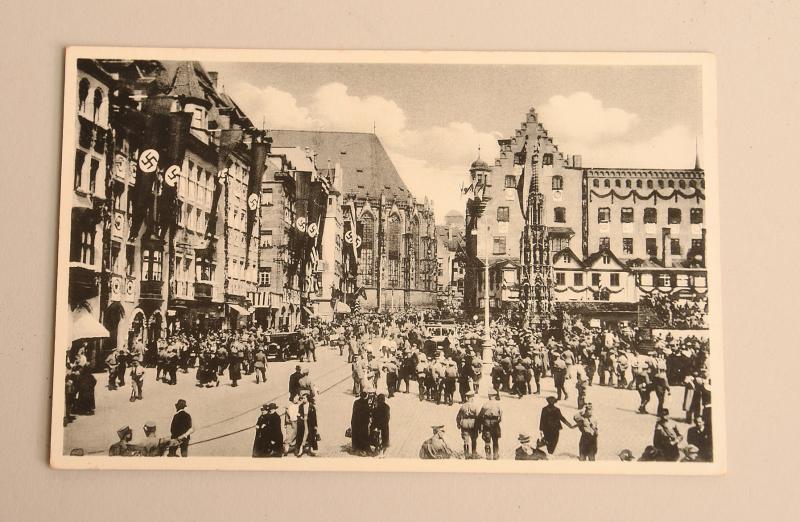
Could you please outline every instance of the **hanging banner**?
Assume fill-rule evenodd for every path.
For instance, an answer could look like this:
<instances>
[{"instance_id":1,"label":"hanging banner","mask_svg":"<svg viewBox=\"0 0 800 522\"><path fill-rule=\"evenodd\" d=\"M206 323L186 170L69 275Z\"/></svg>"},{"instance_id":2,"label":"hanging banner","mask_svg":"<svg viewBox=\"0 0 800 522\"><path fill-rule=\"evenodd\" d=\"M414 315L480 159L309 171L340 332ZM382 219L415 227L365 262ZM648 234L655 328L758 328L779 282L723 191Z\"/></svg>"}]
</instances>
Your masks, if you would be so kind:
<instances>
[{"instance_id":1,"label":"hanging banner","mask_svg":"<svg viewBox=\"0 0 800 522\"><path fill-rule=\"evenodd\" d=\"M153 205L157 188L156 183L161 153L162 135L168 127L168 116L164 114L152 114L147 117L142 136L137 165L137 173L131 197L133 201L132 212L132 222L129 234L129 241L136 240L143 222L149 230L153 224L154 210Z\"/></svg>"},{"instance_id":2,"label":"hanging banner","mask_svg":"<svg viewBox=\"0 0 800 522\"><path fill-rule=\"evenodd\" d=\"M249 260L249 248L254 226L260 205L260 199L261 179L266 166L267 155L270 149L270 145L266 138L262 135L253 136L253 141L250 152L250 170L248 180L247 215L247 220L245 232L245 263L247 264Z\"/></svg>"},{"instance_id":3,"label":"hanging banner","mask_svg":"<svg viewBox=\"0 0 800 522\"><path fill-rule=\"evenodd\" d=\"M160 234L163 238L169 230L173 234L177 225L177 212L179 205L177 194L177 189L188 141L192 114L187 112L176 112L168 115L166 131L162 136L161 152L158 165L163 173L163 183L158 200L157 210Z\"/></svg>"},{"instance_id":4,"label":"hanging banner","mask_svg":"<svg viewBox=\"0 0 800 522\"><path fill-rule=\"evenodd\" d=\"M212 197L212 204L205 234L205 239L209 241L210 252L213 252L213 239L215 235L218 216L218 210L219 202L227 176L227 163L230 152L238 146L242 139L243 135L243 129L225 129L221 131L217 165L217 180Z\"/></svg>"}]
</instances>

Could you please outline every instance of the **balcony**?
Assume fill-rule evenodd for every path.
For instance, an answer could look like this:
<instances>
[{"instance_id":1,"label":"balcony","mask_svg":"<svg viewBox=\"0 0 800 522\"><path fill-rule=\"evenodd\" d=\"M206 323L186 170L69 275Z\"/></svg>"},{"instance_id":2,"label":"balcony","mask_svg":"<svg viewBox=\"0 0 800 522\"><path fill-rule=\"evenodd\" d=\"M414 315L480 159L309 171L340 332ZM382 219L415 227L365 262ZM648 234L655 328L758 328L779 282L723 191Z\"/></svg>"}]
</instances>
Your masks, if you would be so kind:
<instances>
[{"instance_id":1,"label":"balcony","mask_svg":"<svg viewBox=\"0 0 800 522\"><path fill-rule=\"evenodd\" d=\"M143 280L140 284L140 300L163 300L163 281Z\"/></svg>"},{"instance_id":2,"label":"balcony","mask_svg":"<svg viewBox=\"0 0 800 522\"><path fill-rule=\"evenodd\" d=\"M213 295L213 284L209 282L194 282L194 295L195 299L203 299L210 300Z\"/></svg>"}]
</instances>

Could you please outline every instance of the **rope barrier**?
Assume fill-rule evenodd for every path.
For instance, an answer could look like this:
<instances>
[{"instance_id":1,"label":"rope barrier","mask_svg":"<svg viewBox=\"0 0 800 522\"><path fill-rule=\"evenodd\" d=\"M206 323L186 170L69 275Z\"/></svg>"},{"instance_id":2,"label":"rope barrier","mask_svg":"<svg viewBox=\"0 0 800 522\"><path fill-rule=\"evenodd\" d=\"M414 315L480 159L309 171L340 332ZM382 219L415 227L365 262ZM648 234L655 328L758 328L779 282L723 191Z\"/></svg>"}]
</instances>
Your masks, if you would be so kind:
<instances>
[{"instance_id":1,"label":"rope barrier","mask_svg":"<svg viewBox=\"0 0 800 522\"><path fill-rule=\"evenodd\" d=\"M228 437L255 428L255 423L253 425L227 433L201 440L190 442L188 446L192 446ZM195 431L206 429L243 416L257 410L262 406L260 405L233 416L199 427ZM352 376L348 375L320 391L317 395L321 395L344 382ZM338 370L348 367L349 363L344 365L336 367L326 372L319 377L322 378ZM106 454L108 450L94 450L90 451L83 451L87 455L95 455ZM268 400L267 402L273 402L279 398L288 395L288 392L284 392Z\"/></svg>"}]
</instances>

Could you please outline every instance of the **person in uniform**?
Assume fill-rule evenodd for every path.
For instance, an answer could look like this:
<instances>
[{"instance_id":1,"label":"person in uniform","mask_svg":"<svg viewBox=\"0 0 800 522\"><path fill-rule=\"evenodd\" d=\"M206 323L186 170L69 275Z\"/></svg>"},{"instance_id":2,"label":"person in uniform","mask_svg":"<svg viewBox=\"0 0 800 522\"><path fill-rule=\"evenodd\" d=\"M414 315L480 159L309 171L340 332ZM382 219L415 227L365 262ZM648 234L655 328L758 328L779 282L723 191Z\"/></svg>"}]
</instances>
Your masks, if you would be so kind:
<instances>
[{"instance_id":1,"label":"person in uniform","mask_svg":"<svg viewBox=\"0 0 800 522\"><path fill-rule=\"evenodd\" d=\"M140 448L141 456L150 457L162 457L167 449L171 446L175 444L170 438L159 438L156 433L156 423L149 421L144 424L143 429L145 440L141 443L136 445Z\"/></svg>"},{"instance_id":2,"label":"person in uniform","mask_svg":"<svg viewBox=\"0 0 800 522\"><path fill-rule=\"evenodd\" d=\"M260 381L266 383L266 377L267 357L265 352L262 348L258 348L254 355L254 361L253 365L256 379L256 384L259 384Z\"/></svg>"},{"instance_id":3,"label":"person in uniform","mask_svg":"<svg viewBox=\"0 0 800 522\"><path fill-rule=\"evenodd\" d=\"M545 442L548 453L552 455L556 449L563 424L570 428L576 428L563 415L561 411L555 404L558 400L553 396L548 396L546 400L548 405L544 407L541 412L539 429L542 438Z\"/></svg>"},{"instance_id":4,"label":"person in uniform","mask_svg":"<svg viewBox=\"0 0 800 522\"><path fill-rule=\"evenodd\" d=\"M501 438L501 430L502 412L497 399L493 400L493 396L489 396L488 400L480 409L478 418L480 423L482 438L484 442L486 459L489 460L499 460L499 438Z\"/></svg>"},{"instance_id":5,"label":"person in uniform","mask_svg":"<svg viewBox=\"0 0 800 522\"><path fill-rule=\"evenodd\" d=\"M392 355L389 355L384 363L383 368L386 373L386 381L388 397L392 398L397 391L398 393L398 373L399 369L396 358Z\"/></svg>"},{"instance_id":6,"label":"person in uniform","mask_svg":"<svg viewBox=\"0 0 800 522\"><path fill-rule=\"evenodd\" d=\"M241 374L242 352L240 343L236 342L231 346L228 369L232 387L238 387L238 382L241 378Z\"/></svg>"},{"instance_id":7,"label":"person in uniform","mask_svg":"<svg viewBox=\"0 0 800 522\"><path fill-rule=\"evenodd\" d=\"M179 445L169 448L169 457L177 457L177 448L180 448L181 457L188 457L188 448L190 437L194 430L192 426L192 420L191 416L186 410L187 404L184 399L179 399L175 405L176 412L173 417L170 429L171 438L177 441Z\"/></svg>"},{"instance_id":8,"label":"person in uniform","mask_svg":"<svg viewBox=\"0 0 800 522\"><path fill-rule=\"evenodd\" d=\"M465 392L466 402L460 407L456 417L456 422L457 426L460 430L464 449L464 455L466 459L472 459L477 458L477 440L479 429L478 418L480 411L474 400L475 394L471 389Z\"/></svg>"},{"instance_id":9,"label":"person in uniform","mask_svg":"<svg viewBox=\"0 0 800 522\"><path fill-rule=\"evenodd\" d=\"M132 439L133 433L130 427L127 425L117 430L117 434L120 440L110 446L108 452L108 456L112 457L119 456L134 456L133 446L130 443Z\"/></svg>"},{"instance_id":10,"label":"person in uniform","mask_svg":"<svg viewBox=\"0 0 800 522\"><path fill-rule=\"evenodd\" d=\"M480 356L476 352L471 361L472 373L471 377L472 381L472 388L475 394L478 394L480 391L480 379L482 374L483 368L482 360Z\"/></svg>"},{"instance_id":11,"label":"person in uniform","mask_svg":"<svg viewBox=\"0 0 800 522\"><path fill-rule=\"evenodd\" d=\"M547 444L542 440L537 440L536 449L531 444L531 437L526 433L521 433L518 438L520 445L515 451L515 460L547 460L547 453L539 449Z\"/></svg>"},{"instance_id":12,"label":"person in uniform","mask_svg":"<svg viewBox=\"0 0 800 522\"><path fill-rule=\"evenodd\" d=\"M449 358L445 360L443 367L443 378L444 402L449 405L453 405L453 399L456 388L456 383L458 376L458 370L456 362Z\"/></svg>"},{"instance_id":13,"label":"person in uniform","mask_svg":"<svg viewBox=\"0 0 800 522\"><path fill-rule=\"evenodd\" d=\"M416 368L419 396L419 400L424 401L427 397L427 378L429 370L426 356L421 352L418 357L418 361Z\"/></svg>"},{"instance_id":14,"label":"person in uniform","mask_svg":"<svg viewBox=\"0 0 800 522\"><path fill-rule=\"evenodd\" d=\"M653 390L655 391L658 402L657 413L659 416L664 406L665 397L671 393L669 384L668 384L666 359L664 357L661 353L655 360L655 374L653 377Z\"/></svg>"},{"instance_id":15,"label":"person in uniform","mask_svg":"<svg viewBox=\"0 0 800 522\"><path fill-rule=\"evenodd\" d=\"M131 369L130 373L132 390L131 393L130 402L134 402L136 400L142 400L143 383L144 373L144 369L136 358L131 361Z\"/></svg>"},{"instance_id":16,"label":"person in uniform","mask_svg":"<svg viewBox=\"0 0 800 522\"><path fill-rule=\"evenodd\" d=\"M654 430L653 445L661 454L664 461L677 461L680 457L680 452L678 446L683 439L683 437L679 431L676 424L668 418L669 412L667 408L660 409Z\"/></svg>"},{"instance_id":17,"label":"person in uniform","mask_svg":"<svg viewBox=\"0 0 800 522\"><path fill-rule=\"evenodd\" d=\"M568 399L569 397L565 387L565 382L567 375L567 365L561 354L557 354L552 366L552 371L554 383L557 393L557 399L561 401L563 393L563 399Z\"/></svg>"},{"instance_id":18,"label":"person in uniform","mask_svg":"<svg viewBox=\"0 0 800 522\"><path fill-rule=\"evenodd\" d=\"M116 380L117 382L117 370L118 366L117 355L117 351L113 349L109 354L105 360L106 365L108 373L108 384L107 388L110 390L117 390Z\"/></svg>"},{"instance_id":19,"label":"person in uniform","mask_svg":"<svg viewBox=\"0 0 800 522\"><path fill-rule=\"evenodd\" d=\"M593 408L591 403L587 403L581 412L580 410L574 417L575 424L581 432L581 436L579 442L579 459L582 461L595 461L598 448L598 426L597 421L593 415Z\"/></svg>"},{"instance_id":20,"label":"person in uniform","mask_svg":"<svg viewBox=\"0 0 800 522\"><path fill-rule=\"evenodd\" d=\"M437 426L432 426L433 434L430 438L423 442L419 452L419 458L424 459L449 459L453 456L453 452L449 447L444 438L445 428L442 424Z\"/></svg>"},{"instance_id":21,"label":"person in uniform","mask_svg":"<svg viewBox=\"0 0 800 522\"><path fill-rule=\"evenodd\" d=\"M588 377L587 377L584 369L581 365L577 365L575 373L576 375L576 380L575 385L577 392L577 405L578 409L582 409L586 403L586 397L588 385Z\"/></svg>"}]
</instances>

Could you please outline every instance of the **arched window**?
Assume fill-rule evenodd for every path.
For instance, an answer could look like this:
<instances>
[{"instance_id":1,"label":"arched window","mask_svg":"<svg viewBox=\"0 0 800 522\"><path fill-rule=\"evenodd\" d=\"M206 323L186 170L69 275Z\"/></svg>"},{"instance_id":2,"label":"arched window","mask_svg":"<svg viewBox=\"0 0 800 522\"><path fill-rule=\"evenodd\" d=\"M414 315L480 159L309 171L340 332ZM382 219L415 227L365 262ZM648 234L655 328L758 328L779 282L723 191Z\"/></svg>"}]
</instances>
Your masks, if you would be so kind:
<instances>
[{"instance_id":1,"label":"arched window","mask_svg":"<svg viewBox=\"0 0 800 522\"><path fill-rule=\"evenodd\" d=\"M630 180L626 180L625 182L626 188L632 188L632 181Z\"/></svg>"},{"instance_id":2,"label":"arched window","mask_svg":"<svg viewBox=\"0 0 800 522\"><path fill-rule=\"evenodd\" d=\"M79 97L79 109L85 109L86 100L88 96L90 85L88 79L84 78L79 82L79 87L78 91Z\"/></svg>"},{"instance_id":3,"label":"arched window","mask_svg":"<svg viewBox=\"0 0 800 522\"><path fill-rule=\"evenodd\" d=\"M597 178L593 179L593 186L595 187L599 187L599 179L595 179Z\"/></svg>"},{"instance_id":4,"label":"arched window","mask_svg":"<svg viewBox=\"0 0 800 522\"><path fill-rule=\"evenodd\" d=\"M563 177L559 175L557 175L552 177L552 190L563 190Z\"/></svg>"},{"instance_id":5,"label":"arched window","mask_svg":"<svg viewBox=\"0 0 800 522\"><path fill-rule=\"evenodd\" d=\"M674 188L675 186L675 184L673 180L669 180L668 183L669 188Z\"/></svg>"},{"instance_id":6,"label":"arched window","mask_svg":"<svg viewBox=\"0 0 800 522\"><path fill-rule=\"evenodd\" d=\"M636 187L638 188L642 188L642 180L637 180L636 183Z\"/></svg>"},{"instance_id":7,"label":"arched window","mask_svg":"<svg viewBox=\"0 0 800 522\"><path fill-rule=\"evenodd\" d=\"M362 238L358 271L359 286L371 286L375 284L374 277L374 242L375 226L373 216L366 211L362 216L359 222L359 226L360 230L358 235Z\"/></svg>"},{"instance_id":8,"label":"arched window","mask_svg":"<svg viewBox=\"0 0 800 522\"><path fill-rule=\"evenodd\" d=\"M565 212L566 214L566 209L563 207L555 207L554 210L554 222L559 223L565 223L566 221Z\"/></svg>"},{"instance_id":9,"label":"arched window","mask_svg":"<svg viewBox=\"0 0 800 522\"><path fill-rule=\"evenodd\" d=\"M400 284L400 257L401 235L401 227L399 215L393 214L388 218L387 235L388 278L389 287L398 287Z\"/></svg>"},{"instance_id":10,"label":"arched window","mask_svg":"<svg viewBox=\"0 0 800 522\"><path fill-rule=\"evenodd\" d=\"M686 188L686 182L684 180L680 180L679 183L679 187L682 188Z\"/></svg>"},{"instance_id":11,"label":"arched window","mask_svg":"<svg viewBox=\"0 0 800 522\"><path fill-rule=\"evenodd\" d=\"M651 180L647 180L647 188L652 189L653 187L653 181Z\"/></svg>"},{"instance_id":12,"label":"arched window","mask_svg":"<svg viewBox=\"0 0 800 522\"><path fill-rule=\"evenodd\" d=\"M610 186L610 181L609 179L605 179L604 182L604 187L609 188Z\"/></svg>"},{"instance_id":13,"label":"arched window","mask_svg":"<svg viewBox=\"0 0 800 522\"><path fill-rule=\"evenodd\" d=\"M544 153L542 161L542 165L552 165L553 163L553 155L550 153Z\"/></svg>"},{"instance_id":14,"label":"arched window","mask_svg":"<svg viewBox=\"0 0 800 522\"><path fill-rule=\"evenodd\" d=\"M102 105L103 99L103 94L102 89L98 88L94 90L93 105L93 120L97 120L99 115L100 109Z\"/></svg>"},{"instance_id":15,"label":"arched window","mask_svg":"<svg viewBox=\"0 0 800 522\"><path fill-rule=\"evenodd\" d=\"M622 187L621 186L621 181L620 179L616 179L615 182L615 186L618 188Z\"/></svg>"}]
</instances>

